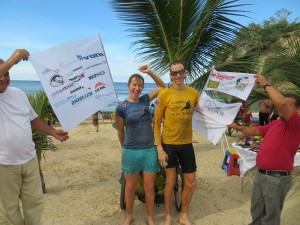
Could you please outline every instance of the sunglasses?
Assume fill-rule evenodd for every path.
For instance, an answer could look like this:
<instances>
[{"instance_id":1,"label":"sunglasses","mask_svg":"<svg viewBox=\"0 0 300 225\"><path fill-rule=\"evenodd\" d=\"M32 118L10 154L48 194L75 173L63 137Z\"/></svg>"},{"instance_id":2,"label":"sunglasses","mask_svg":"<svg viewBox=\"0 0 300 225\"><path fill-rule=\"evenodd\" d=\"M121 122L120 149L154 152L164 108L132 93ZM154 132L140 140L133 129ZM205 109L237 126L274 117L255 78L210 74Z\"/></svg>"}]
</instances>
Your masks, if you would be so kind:
<instances>
[{"instance_id":1,"label":"sunglasses","mask_svg":"<svg viewBox=\"0 0 300 225\"><path fill-rule=\"evenodd\" d=\"M170 69L170 74L173 76L177 76L177 74L183 75L185 73L185 69L181 69L183 70L175 71L171 71Z\"/></svg>"}]
</instances>

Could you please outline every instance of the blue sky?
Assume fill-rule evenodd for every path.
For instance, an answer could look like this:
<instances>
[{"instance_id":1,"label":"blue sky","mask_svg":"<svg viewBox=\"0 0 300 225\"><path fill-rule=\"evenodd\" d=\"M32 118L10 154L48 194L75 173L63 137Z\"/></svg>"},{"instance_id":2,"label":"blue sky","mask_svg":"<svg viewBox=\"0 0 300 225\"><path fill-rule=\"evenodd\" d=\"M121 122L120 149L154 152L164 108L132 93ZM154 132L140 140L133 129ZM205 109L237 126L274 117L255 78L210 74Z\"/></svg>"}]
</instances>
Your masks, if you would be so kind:
<instances>
[{"instance_id":1,"label":"blue sky","mask_svg":"<svg viewBox=\"0 0 300 225\"><path fill-rule=\"evenodd\" d=\"M124 31L127 27L124 26L110 6L107 0L61 1L63 0L28 0L24 1L16 0L0 0L0 58L7 59L15 49L21 48L25 48L31 53L36 53L67 42L80 39L96 37L100 33L103 45L105 49L113 80L116 82L126 82L131 74L139 71L137 69L140 64L135 58L135 56L130 49L130 44L133 40L127 36L129 33ZM252 12L247 15L252 18L235 18L245 26L251 22L260 23L274 15L279 10L284 8L292 13L290 20L300 16L300 7L299 0L241 0L240 3L248 3L253 5L242 8ZM39 80L30 62L21 62L10 71L12 80ZM168 75L162 77L167 83ZM146 76L146 82L151 82L150 78Z\"/></svg>"}]
</instances>

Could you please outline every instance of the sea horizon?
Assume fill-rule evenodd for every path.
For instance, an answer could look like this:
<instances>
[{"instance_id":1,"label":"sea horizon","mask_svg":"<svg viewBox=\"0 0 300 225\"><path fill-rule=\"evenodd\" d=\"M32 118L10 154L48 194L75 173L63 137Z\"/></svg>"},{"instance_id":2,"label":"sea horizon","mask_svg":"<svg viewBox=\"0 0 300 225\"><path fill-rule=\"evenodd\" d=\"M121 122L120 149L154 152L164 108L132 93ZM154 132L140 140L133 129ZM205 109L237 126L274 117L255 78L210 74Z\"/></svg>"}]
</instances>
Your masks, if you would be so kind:
<instances>
[{"instance_id":1,"label":"sea horizon","mask_svg":"<svg viewBox=\"0 0 300 225\"><path fill-rule=\"evenodd\" d=\"M11 80L10 86L12 87L16 87L20 89L26 93L27 95L29 94L33 94L40 90L44 90L40 81L38 80ZM128 91L127 82L112 82L114 83L114 87L119 101L120 102L124 101L127 97L128 95ZM145 83L144 88L142 94L148 93L153 90L156 86L155 83ZM99 110L107 111L111 112L115 110L115 109L118 104L118 102L113 102L105 107L105 108Z\"/></svg>"},{"instance_id":2,"label":"sea horizon","mask_svg":"<svg viewBox=\"0 0 300 225\"><path fill-rule=\"evenodd\" d=\"M26 81L31 82L42 82L39 80L28 80L14 79L10 79L10 81L21 81L28 82ZM128 81L113 81L113 83L128 83ZM155 82L145 82L146 85L146 83L155 84Z\"/></svg>"}]
</instances>

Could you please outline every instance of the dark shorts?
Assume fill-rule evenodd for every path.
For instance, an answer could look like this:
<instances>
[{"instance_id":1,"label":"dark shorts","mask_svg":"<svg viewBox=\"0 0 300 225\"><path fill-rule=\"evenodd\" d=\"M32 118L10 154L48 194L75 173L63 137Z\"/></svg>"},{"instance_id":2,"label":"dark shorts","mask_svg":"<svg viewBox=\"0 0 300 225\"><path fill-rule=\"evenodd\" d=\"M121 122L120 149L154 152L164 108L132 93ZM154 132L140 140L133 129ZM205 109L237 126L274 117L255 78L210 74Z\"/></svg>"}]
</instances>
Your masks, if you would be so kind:
<instances>
[{"instance_id":1,"label":"dark shorts","mask_svg":"<svg viewBox=\"0 0 300 225\"><path fill-rule=\"evenodd\" d=\"M174 168L177 166L178 160L180 165L183 172L184 173L192 173L196 171L196 163L193 145L191 144L173 145L169 144L163 144L163 148L166 153L167 153L168 157L168 163L167 168Z\"/></svg>"}]
</instances>

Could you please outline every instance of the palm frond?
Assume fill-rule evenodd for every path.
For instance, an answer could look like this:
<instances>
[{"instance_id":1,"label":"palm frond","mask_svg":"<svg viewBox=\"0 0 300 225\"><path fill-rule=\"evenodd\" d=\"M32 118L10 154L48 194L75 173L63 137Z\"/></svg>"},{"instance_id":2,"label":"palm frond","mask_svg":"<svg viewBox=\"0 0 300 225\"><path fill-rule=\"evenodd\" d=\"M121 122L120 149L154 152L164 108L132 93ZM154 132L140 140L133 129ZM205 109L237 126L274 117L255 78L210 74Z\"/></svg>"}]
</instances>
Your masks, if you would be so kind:
<instances>
[{"instance_id":1,"label":"palm frond","mask_svg":"<svg viewBox=\"0 0 300 225\"><path fill-rule=\"evenodd\" d=\"M286 46L278 46L273 56L270 56L265 62L263 70L263 73L270 76L271 75L276 75L282 79L287 81L293 84L298 88L300 88L300 73L299 75L300 67L300 38L293 38L288 40Z\"/></svg>"},{"instance_id":2,"label":"palm frond","mask_svg":"<svg viewBox=\"0 0 300 225\"><path fill-rule=\"evenodd\" d=\"M42 172L41 163L42 157L46 158L45 157L45 152L49 150L52 151L57 151L58 149L56 145L54 143L52 138L48 136L44 133L36 130L34 129L32 133L33 142L35 143L35 147L39 166L39 170L42 184L43 193L46 193L44 177ZM46 95L43 91L38 91L36 92L28 95L28 98L30 103L35 111L42 120L47 121L51 121L56 117Z\"/></svg>"},{"instance_id":3,"label":"palm frond","mask_svg":"<svg viewBox=\"0 0 300 225\"><path fill-rule=\"evenodd\" d=\"M36 92L28 95L28 97L29 101L33 108L40 118L44 120L45 121L51 121L55 116L52 110L52 108L45 93L42 91L38 91ZM41 152L49 150L53 151L57 151L57 147L53 144L52 138L49 137L45 134L36 130L33 130L33 141L34 141L37 153L41 155Z\"/></svg>"},{"instance_id":4,"label":"palm frond","mask_svg":"<svg viewBox=\"0 0 300 225\"><path fill-rule=\"evenodd\" d=\"M228 18L229 15L242 16L247 11L236 10L237 7L243 6L243 4L236 4L239 0L224 1L226 0L191 0L187 1L181 0L111 0L111 4L114 10L118 13L118 17L131 28L127 30L135 40L132 44L137 57L144 62L148 62L157 73L163 75L168 71L169 63L175 59L181 59L190 72L189 76L193 78L199 77L207 71L211 59L217 55L217 49L222 49L226 42L233 40L237 31L242 25Z\"/></svg>"}]
</instances>

